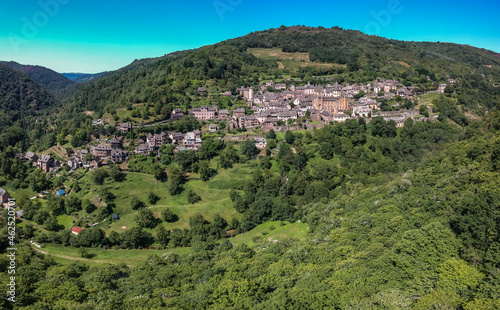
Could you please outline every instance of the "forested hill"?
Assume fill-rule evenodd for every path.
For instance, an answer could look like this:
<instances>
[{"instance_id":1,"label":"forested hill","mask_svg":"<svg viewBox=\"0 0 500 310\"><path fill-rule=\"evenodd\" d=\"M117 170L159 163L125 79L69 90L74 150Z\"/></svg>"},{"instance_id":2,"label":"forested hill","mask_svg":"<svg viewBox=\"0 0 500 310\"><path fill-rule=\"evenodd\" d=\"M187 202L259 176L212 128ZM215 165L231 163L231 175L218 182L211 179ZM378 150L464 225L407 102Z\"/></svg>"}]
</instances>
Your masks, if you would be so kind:
<instances>
[{"instance_id":1,"label":"forested hill","mask_svg":"<svg viewBox=\"0 0 500 310\"><path fill-rule=\"evenodd\" d=\"M25 117L34 116L36 112L48 107L54 106L56 102L53 96L49 93L39 84L34 81L26 75L0 63L0 128L5 128L20 120L26 121Z\"/></svg>"},{"instance_id":2,"label":"forested hill","mask_svg":"<svg viewBox=\"0 0 500 310\"><path fill-rule=\"evenodd\" d=\"M460 62L479 68L484 65L494 65L498 67L500 63L499 54L488 50L458 44L434 42L418 42L394 40L376 36L370 36L354 30L346 30L339 27L327 28L321 27L317 28L301 26L291 27L283 27L255 32L242 37L220 43L238 46L244 50L248 48L282 48L284 52L309 52L312 61L318 61L343 64L359 62L360 66L369 66L371 62L376 65L379 61L404 60L424 62L420 65L425 65L425 60L431 60L435 58L442 58L452 62Z\"/></svg>"},{"instance_id":3,"label":"forested hill","mask_svg":"<svg viewBox=\"0 0 500 310\"><path fill-rule=\"evenodd\" d=\"M50 69L41 66L33 65L23 65L13 61L7 62L5 61L0 63L2 63L27 75L35 81L42 85L46 90L50 91L54 91L58 90L63 89L75 83L63 75L56 72Z\"/></svg>"},{"instance_id":4,"label":"forested hill","mask_svg":"<svg viewBox=\"0 0 500 310\"><path fill-rule=\"evenodd\" d=\"M466 106L494 91L493 85L500 83L500 59L496 53L482 49L456 44L407 42L366 35L358 31L346 30L337 27L329 29L297 26L280 28L257 32L194 50L179 52L156 58L139 60L117 71L92 80L66 92L60 98L69 103L69 111L93 110L99 113L114 113L115 109L136 103L169 104L184 108L197 96L196 89L209 83L214 91L231 91L235 94L237 87L255 85L262 79L278 80L287 76L301 78L303 82L322 83L315 76L329 76L340 82L358 83L372 81L379 77L385 79L395 79L407 86L416 85L424 90L429 90L450 78L459 78L467 84L461 87L473 90L464 93L460 101ZM267 48L292 53L298 52L306 53L313 64L322 63L322 67L308 66L293 70L280 68L276 59L255 56L252 50Z\"/></svg>"}]
</instances>

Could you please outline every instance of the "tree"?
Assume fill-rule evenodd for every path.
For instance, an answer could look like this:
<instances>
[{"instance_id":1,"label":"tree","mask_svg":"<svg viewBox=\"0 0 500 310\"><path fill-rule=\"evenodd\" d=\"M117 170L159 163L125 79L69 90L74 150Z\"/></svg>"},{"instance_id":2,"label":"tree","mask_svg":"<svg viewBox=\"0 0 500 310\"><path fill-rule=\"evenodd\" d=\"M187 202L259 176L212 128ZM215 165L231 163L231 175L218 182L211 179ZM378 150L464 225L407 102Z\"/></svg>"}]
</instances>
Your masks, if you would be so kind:
<instances>
[{"instance_id":1,"label":"tree","mask_svg":"<svg viewBox=\"0 0 500 310\"><path fill-rule=\"evenodd\" d=\"M59 196L53 196L50 200L48 204L48 208L52 214L53 215L57 216L62 214L64 213L66 209L65 206L65 202L63 198Z\"/></svg>"},{"instance_id":2,"label":"tree","mask_svg":"<svg viewBox=\"0 0 500 310\"><path fill-rule=\"evenodd\" d=\"M155 228L158 224L159 222L157 218L156 218L151 210L146 208L145 208L138 210L138 213L135 218L136 223L142 228Z\"/></svg>"},{"instance_id":3,"label":"tree","mask_svg":"<svg viewBox=\"0 0 500 310\"><path fill-rule=\"evenodd\" d=\"M253 158L259 154L261 152L260 151L255 145L255 141L252 139L247 139L243 144L241 150L243 155L245 155L249 157L249 158Z\"/></svg>"},{"instance_id":4,"label":"tree","mask_svg":"<svg viewBox=\"0 0 500 310\"><path fill-rule=\"evenodd\" d=\"M191 189L188 193L188 198L187 196L188 201L190 204L194 204L200 201L201 201L201 197L192 190Z\"/></svg>"},{"instance_id":5,"label":"tree","mask_svg":"<svg viewBox=\"0 0 500 310\"><path fill-rule=\"evenodd\" d=\"M41 171L42 170L36 169L29 175L28 180L29 183L32 188L35 192L39 192L48 189L49 185L46 174Z\"/></svg>"},{"instance_id":6,"label":"tree","mask_svg":"<svg viewBox=\"0 0 500 310\"><path fill-rule=\"evenodd\" d=\"M172 167L169 171L169 191L170 195L176 195L182 192L182 183L183 185L185 179L184 174L184 173L181 168L176 167Z\"/></svg>"},{"instance_id":7,"label":"tree","mask_svg":"<svg viewBox=\"0 0 500 310\"><path fill-rule=\"evenodd\" d=\"M263 156L259 158L260 167L263 169L270 169L272 166L272 164L269 157L267 156Z\"/></svg>"},{"instance_id":8,"label":"tree","mask_svg":"<svg viewBox=\"0 0 500 310\"><path fill-rule=\"evenodd\" d=\"M157 196L154 192L150 191L148 194L148 203L152 205L155 205L160 199L161 198Z\"/></svg>"},{"instance_id":9,"label":"tree","mask_svg":"<svg viewBox=\"0 0 500 310\"><path fill-rule=\"evenodd\" d=\"M100 185L104 184L106 177L108 177L108 171L107 171L103 168L96 168L93 173L92 176L92 178L94 182L96 185Z\"/></svg>"},{"instance_id":10,"label":"tree","mask_svg":"<svg viewBox=\"0 0 500 310\"><path fill-rule=\"evenodd\" d=\"M302 170L306 167L307 163L307 159L304 153L299 153L297 154L296 154L293 160L293 164L297 170L301 171Z\"/></svg>"},{"instance_id":11,"label":"tree","mask_svg":"<svg viewBox=\"0 0 500 310\"><path fill-rule=\"evenodd\" d=\"M88 228L83 230L78 236L78 244L84 247L94 247L101 246L105 237L105 235L104 231L97 227L91 227L93 228Z\"/></svg>"},{"instance_id":12,"label":"tree","mask_svg":"<svg viewBox=\"0 0 500 310\"><path fill-rule=\"evenodd\" d=\"M35 232L35 230L33 226L29 224L28 224L23 228L23 232L27 239L28 238L32 238L34 236Z\"/></svg>"},{"instance_id":13,"label":"tree","mask_svg":"<svg viewBox=\"0 0 500 310\"><path fill-rule=\"evenodd\" d=\"M421 105L419 108L419 113L424 116L426 117L430 116L429 115L428 107L425 105Z\"/></svg>"},{"instance_id":14,"label":"tree","mask_svg":"<svg viewBox=\"0 0 500 310\"><path fill-rule=\"evenodd\" d=\"M179 217L175 214L174 214L170 208L165 208L162 212L162 219L166 222L171 223L175 222L179 220Z\"/></svg>"},{"instance_id":15,"label":"tree","mask_svg":"<svg viewBox=\"0 0 500 310\"><path fill-rule=\"evenodd\" d=\"M92 153L89 153L85 155L83 159L85 162L91 162L93 158L93 157Z\"/></svg>"},{"instance_id":16,"label":"tree","mask_svg":"<svg viewBox=\"0 0 500 310\"><path fill-rule=\"evenodd\" d=\"M498 139L496 139L492 144L492 148L491 146L492 151L490 157L492 165L495 170L500 170L500 138Z\"/></svg>"},{"instance_id":17,"label":"tree","mask_svg":"<svg viewBox=\"0 0 500 310\"><path fill-rule=\"evenodd\" d=\"M71 139L71 143L73 147L79 147L85 144L88 140L87 132L82 128L79 128L72 137Z\"/></svg>"},{"instance_id":18,"label":"tree","mask_svg":"<svg viewBox=\"0 0 500 310\"><path fill-rule=\"evenodd\" d=\"M133 197L131 200L131 206L133 210L136 210L141 209L145 207L145 204L136 197Z\"/></svg>"},{"instance_id":19,"label":"tree","mask_svg":"<svg viewBox=\"0 0 500 310\"><path fill-rule=\"evenodd\" d=\"M292 132L288 130L288 131L285 132L285 139L286 143L291 144L295 141L295 138Z\"/></svg>"},{"instance_id":20,"label":"tree","mask_svg":"<svg viewBox=\"0 0 500 310\"><path fill-rule=\"evenodd\" d=\"M86 211L89 214L96 210L96 208L94 204L88 199L84 199L82 202L82 209Z\"/></svg>"},{"instance_id":21,"label":"tree","mask_svg":"<svg viewBox=\"0 0 500 310\"><path fill-rule=\"evenodd\" d=\"M332 159L334 154L333 151L333 145L329 142L325 142L321 144L319 152L320 155L322 159L328 160Z\"/></svg>"},{"instance_id":22,"label":"tree","mask_svg":"<svg viewBox=\"0 0 500 310\"><path fill-rule=\"evenodd\" d=\"M50 231L57 231L60 229L60 225L58 223L57 219L54 217L50 217L45 221L44 226L45 228Z\"/></svg>"},{"instance_id":23,"label":"tree","mask_svg":"<svg viewBox=\"0 0 500 310\"><path fill-rule=\"evenodd\" d=\"M168 246L170 239L170 231L167 230L161 225L157 227L156 239L158 243L164 246Z\"/></svg>"},{"instance_id":24,"label":"tree","mask_svg":"<svg viewBox=\"0 0 500 310\"><path fill-rule=\"evenodd\" d=\"M274 130L272 128L268 133L268 139L276 139L276 135Z\"/></svg>"},{"instance_id":25,"label":"tree","mask_svg":"<svg viewBox=\"0 0 500 310\"><path fill-rule=\"evenodd\" d=\"M205 140L204 140L202 145L201 146L198 151L198 155L200 159L208 160L216 156L225 146L224 140L220 139L214 140L216 139L210 138Z\"/></svg>"},{"instance_id":26,"label":"tree","mask_svg":"<svg viewBox=\"0 0 500 310\"><path fill-rule=\"evenodd\" d=\"M70 195L65 201L66 214L71 214L76 212L82 209L82 201L77 197L73 195Z\"/></svg>"},{"instance_id":27,"label":"tree","mask_svg":"<svg viewBox=\"0 0 500 310\"><path fill-rule=\"evenodd\" d=\"M110 166L110 168L109 172L110 176L114 181L121 182L124 180L125 176L124 172L123 174L119 166L115 164L114 164Z\"/></svg>"},{"instance_id":28,"label":"tree","mask_svg":"<svg viewBox=\"0 0 500 310\"><path fill-rule=\"evenodd\" d=\"M222 152L221 153L219 159L219 163L221 167L225 169L230 168L234 165L233 164L239 160L237 153L234 147L230 144L226 144L226 146Z\"/></svg>"},{"instance_id":29,"label":"tree","mask_svg":"<svg viewBox=\"0 0 500 310\"><path fill-rule=\"evenodd\" d=\"M218 214L216 214L213 219L211 225L211 230L213 230L214 231L210 233L218 238L223 238L225 235L226 229L228 225L227 221Z\"/></svg>"},{"instance_id":30,"label":"tree","mask_svg":"<svg viewBox=\"0 0 500 310\"><path fill-rule=\"evenodd\" d=\"M201 180L204 181L208 181L214 173L213 174L214 170L210 168L210 162L208 161L200 161L199 164L198 168Z\"/></svg>"},{"instance_id":31,"label":"tree","mask_svg":"<svg viewBox=\"0 0 500 310\"><path fill-rule=\"evenodd\" d=\"M142 227L135 227L131 229L124 232L121 236L121 242L124 247L136 248L149 246L154 240L151 234L147 232L143 231Z\"/></svg>"},{"instance_id":32,"label":"tree","mask_svg":"<svg viewBox=\"0 0 500 310\"><path fill-rule=\"evenodd\" d=\"M191 171L192 166L197 160L196 153L193 151L181 151L177 153L176 152L174 161L180 165L185 171Z\"/></svg>"},{"instance_id":33,"label":"tree","mask_svg":"<svg viewBox=\"0 0 500 310\"><path fill-rule=\"evenodd\" d=\"M278 157L278 158L283 160L290 164L292 163L294 157L293 154L292 150L289 144L285 143L281 143L279 148Z\"/></svg>"}]
</instances>

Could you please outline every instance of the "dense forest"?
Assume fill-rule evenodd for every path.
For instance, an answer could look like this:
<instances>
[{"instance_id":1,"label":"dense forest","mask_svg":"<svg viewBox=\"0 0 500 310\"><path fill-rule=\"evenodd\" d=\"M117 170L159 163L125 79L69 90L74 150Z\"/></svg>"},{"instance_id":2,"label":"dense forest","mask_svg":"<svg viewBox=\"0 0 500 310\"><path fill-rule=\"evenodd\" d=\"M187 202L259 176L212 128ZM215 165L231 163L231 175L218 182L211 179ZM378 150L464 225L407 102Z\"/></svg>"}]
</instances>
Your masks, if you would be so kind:
<instances>
[{"instance_id":1,"label":"dense forest","mask_svg":"<svg viewBox=\"0 0 500 310\"><path fill-rule=\"evenodd\" d=\"M12 61L8 62L4 61L0 63L1 63L10 67L27 75L32 79L43 86L47 90L51 92L63 89L69 86L74 84L74 82L67 78L65 76L45 67L33 65L23 65Z\"/></svg>"},{"instance_id":2,"label":"dense forest","mask_svg":"<svg viewBox=\"0 0 500 310\"><path fill-rule=\"evenodd\" d=\"M48 92L40 85L25 75L5 65L0 64L0 128L3 134L5 130L15 124L25 128L31 122L35 121L33 116L55 106L57 102L53 95Z\"/></svg>"}]
</instances>

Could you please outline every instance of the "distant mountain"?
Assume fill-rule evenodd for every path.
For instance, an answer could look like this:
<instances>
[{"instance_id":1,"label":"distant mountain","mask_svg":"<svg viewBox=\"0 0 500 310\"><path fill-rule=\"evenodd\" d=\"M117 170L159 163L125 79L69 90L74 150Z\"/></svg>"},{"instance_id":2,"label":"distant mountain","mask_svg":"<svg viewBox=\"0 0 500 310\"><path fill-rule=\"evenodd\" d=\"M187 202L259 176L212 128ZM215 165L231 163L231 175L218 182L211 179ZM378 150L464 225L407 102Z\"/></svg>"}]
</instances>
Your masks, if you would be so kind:
<instances>
[{"instance_id":1,"label":"distant mountain","mask_svg":"<svg viewBox=\"0 0 500 310\"><path fill-rule=\"evenodd\" d=\"M23 65L13 61L7 62L2 60L1 64L2 63L10 67L27 75L35 81L42 85L45 89L52 92L58 90L63 89L75 83L63 75L56 72L50 69L41 66L33 65Z\"/></svg>"},{"instance_id":2,"label":"distant mountain","mask_svg":"<svg viewBox=\"0 0 500 310\"><path fill-rule=\"evenodd\" d=\"M35 116L39 110L50 107L56 104L55 97L39 84L25 74L11 68L10 66L0 63L0 130L13 123L26 117Z\"/></svg>"},{"instance_id":3,"label":"distant mountain","mask_svg":"<svg viewBox=\"0 0 500 310\"><path fill-rule=\"evenodd\" d=\"M81 73L62 73L62 75L75 82L81 83L86 82L90 80L101 76L109 72L107 70L106 72L102 72L93 74Z\"/></svg>"}]
</instances>

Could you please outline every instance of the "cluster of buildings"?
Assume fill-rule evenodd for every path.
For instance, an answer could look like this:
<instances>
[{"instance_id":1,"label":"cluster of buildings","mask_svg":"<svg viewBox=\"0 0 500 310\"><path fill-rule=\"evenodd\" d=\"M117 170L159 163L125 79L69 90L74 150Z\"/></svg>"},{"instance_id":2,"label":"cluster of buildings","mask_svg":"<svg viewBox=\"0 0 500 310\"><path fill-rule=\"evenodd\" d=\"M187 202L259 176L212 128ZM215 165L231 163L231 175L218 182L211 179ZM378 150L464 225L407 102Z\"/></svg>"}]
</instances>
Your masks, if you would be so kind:
<instances>
[{"instance_id":1,"label":"cluster of buildings","mask_svg":"<svg viewBox=\"0 0 500 310\"><path fill-rule=\"evenodd\" d=\"M202 143L201 137L201 133L199 130L195 130L192 132L185 133L177 132L172 132L168 133L163 132L156 134L149 133L145 139L139 139L138 142L139 145L135 148L135 153L138 154L148 155L152 152L156 152L162 144L172 144L176 145L176 150L198 150Z\"/></svg>"},{"instance_id":2,"label":"cluster of buildings","mask_svg":"<svg viewBox=\"0 0 500 310\"><path fill-rule=\"evenodd\" d=\"M32 165L36 167L44 172L49 172L54 171L61 167L62 163L59 160L55 159L49 155L43 153L40 157L33 152L29 151L25 154L18 154L17 156L23 159L32 163Z\"/></svg>"},{"instance_id":3,"label":"cluster of buildings","mask_svg":"<svg viewBox=\"0 0 500 310\"><path fill-rule=\"evenodd\" d=\"M308 84L303 86L288 85L283 83L275 83L271 81L261 84L257 88L247 87L242 87L238 90L240 95L254 112L252 115L246 115L244 108L233 110L232 117L227 110L218 111L216 106L204 106L192 109L189 113L199 120L229 120L229 129L236 129L243 128L250 129L261 127L265 130L269 130L281 122L286 124L308 114L313 121L321 121L327 123L331 121L344 121L349 118L365 117L370 118L379 105L377 99L393 99L397 96L414 101L414 91L412 87L407 87L394 80L379 80L372 83L357 85L341 85L337 82L325 86ZM175 111L171 115L180 113Z\"/></svg>"},{"instance_id":4,"label":"cluster of buildings","mask_svg":"<svg viewBox=\"0 0 500 310\"><path fill-rule=\"evenodd\" d=\"M279 128L279 122L285 124L307 115L314 122L328 123L332 121L344 122L346 119L363 117L370 121L375 112L386 120L394 120L398 127L402 127L406 118L414 118L418 113L413 110L408 110L385 112L378 112L380 104L378 99L392 100L397 96L414 101L414 91L412 87L405 86L394 80L381 81L380 79L372 83L357 85L346 84L342 85L336 82L325 86L308 84L303 86L288 85L271 81L261 84L257 88L247 87L242 87L238 90L241 97L247 102L248 108L253 110L253 115L247 115L246 109L241 108L231 111L223 109L219 110L217 106L202 106L191 109L188 114L201 121L228 121L228 129L238 129L242 128L251 129L260 127L264 131ZM111 163L120 163L128 160L128 153L123 148L123 137L115 137L104 144L91 146L89 150L85 149L76 152L66 163L72 170L82 167L92 168ZM137 140L136 154L148 155L157 151L161 145L172 144L176 145L176 150L198 150L202 143L200 130L186 133L176 132L152 134ZM23 157L44 172L56 171L63 164L58 160L53 158L49 155L38 156L32 152L27 152ZM181 109L174 109L171 114L171 120L176 121L186 115ZM117 126L117 131L127 133L132 127L132 123L122 123ZM262 137L254 137L257 147L261 149L267 145L267 141ZM214 132L220 130L216 124L209 124L209 132ZM440 84L437 92L443 93L448 84ZM208 91L200 86L197 93L204 94ZM448 82L452 85L457 82L451 78ZM230 91L223 94L230 96Z\"/></svg>"},{"instance_id":5,"label":"cluster of buildings","mask_svg":"<svg viewBox=\"0 0 500 310\"><path fill-rule=\"evenodd\" d=\"M108 144L100 144L96 146L90 146L89 149L76 150L72 156L65 162L62 162L47 154L43 154L39 157L33 152L29 151L22 157L33 164L32 165L46 173L56 171L65 163L71 170L75 170L81 167L86 168L94 168L113 163L122 163L128 159L128 155L126 151L122 149L123 143L123 137L113 137Z\"/></svg>"}]
</instances>

